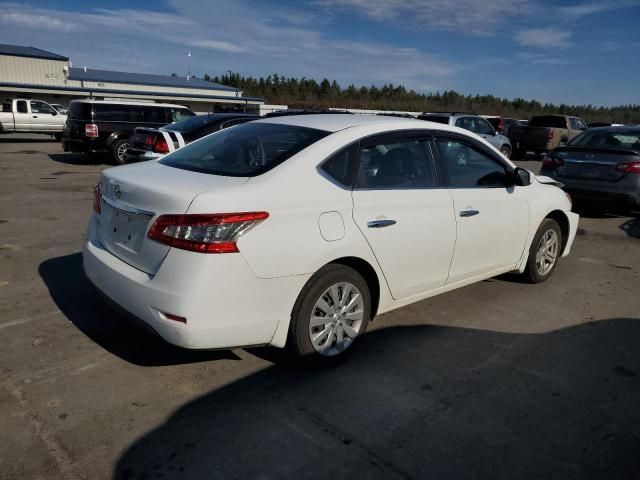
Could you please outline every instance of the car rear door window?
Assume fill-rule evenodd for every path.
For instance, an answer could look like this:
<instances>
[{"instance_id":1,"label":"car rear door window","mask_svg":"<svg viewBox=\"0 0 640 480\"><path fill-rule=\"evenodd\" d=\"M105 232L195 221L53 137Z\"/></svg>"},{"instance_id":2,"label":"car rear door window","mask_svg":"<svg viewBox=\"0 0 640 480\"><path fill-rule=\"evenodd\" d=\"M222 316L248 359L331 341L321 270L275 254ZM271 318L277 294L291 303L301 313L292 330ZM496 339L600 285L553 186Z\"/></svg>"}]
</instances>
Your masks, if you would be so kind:
<instances>
[{"instance_id":1,"label":"car rear door window","mask_svg":"<svg viewBox=\"0 0 640 480\"><path fill-rule=\"evenodd\" d=\"M170 118L169 122L175 122L183 120L195 116L195 114L190 110L186 108L170 108L169 110Z\"/></svg>"},{"instance_id":2,"label":"car rear door window","mask_svg":"<svg viewBox=\"0 0 640 480\"><path fill-rule=\"evenodd\" d=\"M142 106L121 104L107 104L95 103L93 107L94 109L94 116L95 120L100 121L123 122L143 122L142 110Z\"/></svg>"},{"instance_id":3,"label":"car rear door window","mask_svg":"<svg viewBox=\"0 0 640 480\"><path fill-rule=\"evenodd\" d=\"M477 146L471 143L457 139L444 137L437 137L435 143L439 160L447 174L449 188L474 188L481 187L486 188L505 187L506 173L507 173L505 165L490 156Z\"/></svg>"},{"instance_id":4,"label":"car rear door window","mask_svg":"<svg viewBox=\"0 0 640 480\"><path fill-rule=\"evenodd\" d=\"M142 113L144 122L149 123L158 123L165 124L170 122L168 115L167 109L164 107L142 107Z\"/></svg>"},{"instance_id":5,"label":"car rear door window","mask_svg":"<svg viewBox=\"0 0 640 480\"><path fill-rule=\"evenodd\" d=\"M359 164L356 187L363 189L404 189L433 187L437 185L437 180L434 166L431 156L427 138L408 138L388 136L378 142L368 142L362 146L360 153Z\"/></svg>"},{"instance_id":6,"label":"car rear door window","mask_svg":"<svg viewBox=\"0 0 640 480\"><path fill-rule=\"evenodd\" d=\"M17 112L20 113L28 113L27 101L18 101L17 104Z\"/></svg>"}]
</instances>

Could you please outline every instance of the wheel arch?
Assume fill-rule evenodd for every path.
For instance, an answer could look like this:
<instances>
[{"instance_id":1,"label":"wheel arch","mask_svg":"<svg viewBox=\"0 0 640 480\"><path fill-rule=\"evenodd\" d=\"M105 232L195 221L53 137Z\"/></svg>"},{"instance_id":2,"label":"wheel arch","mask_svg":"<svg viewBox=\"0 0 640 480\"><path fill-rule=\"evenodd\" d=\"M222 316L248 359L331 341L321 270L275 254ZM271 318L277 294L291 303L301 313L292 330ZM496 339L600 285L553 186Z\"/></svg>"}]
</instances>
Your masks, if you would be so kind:
<instances>
[{"instance_id":1,"label":"wheel arch","mask_svg":"<svg viewBox=\"0 0 640 480\"><path fill-rule=\"evenodd\" d=\"M349 256L339 258L327 263L327 264L338 264L346 266L353 269L361 275L367 284L369 288L371 296L371 319L372 321L375 317L379 308L381 289L380 280L376 272L372 265L364 259L357 257Z\"/></svg>"},{"instance_id":2,"label":"wheel arch","mask_svg":"<svg viewBox=\"0 0 640 480\"><path fill-rule=\"evenodd\" d=\"M562 236L562 240L561 251L564 252L568 241L570 230L570 225L569 220L566 214L561 210L556 209L548 213L544 218L549 218L555 220L560 225Z\"/></svg>"},{"instance_id":3,"label":"wheel arch","mask_svg":"<svg viewBox=\"0 0 640 480\"><path fill-rule=\"evenodd\" d=\"M121 140L129 140L132 135L132 132L119 131L117 132L112 132L107 139L105 143L106 147L110 149L116 141Z\"/></svg>"}]
</instances>

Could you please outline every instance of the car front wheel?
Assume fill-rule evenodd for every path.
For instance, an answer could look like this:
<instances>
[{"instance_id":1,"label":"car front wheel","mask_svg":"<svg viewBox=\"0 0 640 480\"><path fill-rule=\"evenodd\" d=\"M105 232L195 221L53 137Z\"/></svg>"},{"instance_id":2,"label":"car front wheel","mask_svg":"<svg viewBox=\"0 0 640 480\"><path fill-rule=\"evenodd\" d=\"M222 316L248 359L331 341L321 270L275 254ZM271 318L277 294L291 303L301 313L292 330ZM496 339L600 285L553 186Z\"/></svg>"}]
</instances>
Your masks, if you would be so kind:
<instances>
[{"instance_id":1,"label":"car front wheel","mask_svg":"<svg viewBox=\"0 0 640 480\"><path fill-rule=\"evenodd\" d=\"M539 283L548 279L552 274L556 267L562 251L561 251L563 242L561 229L557 221L549 218L545 218L538 229L531 245L524 275L531 283Z\"/></svg>"},{"instance_id":2,"label":"car front wheel","mask_svg":"<svg viewBox=\"0 0 640 480\"><path fill-rule=\"evenodd\" d=\"M325 363L342 356L351 348L356 338L365 332L370 317L371 307L371 297L367 283L357 271L343 265L331 264L319 270L307 283L300 294L293 309L287 347L296 355L317 362Z\"/></svg>"}]
</instances>

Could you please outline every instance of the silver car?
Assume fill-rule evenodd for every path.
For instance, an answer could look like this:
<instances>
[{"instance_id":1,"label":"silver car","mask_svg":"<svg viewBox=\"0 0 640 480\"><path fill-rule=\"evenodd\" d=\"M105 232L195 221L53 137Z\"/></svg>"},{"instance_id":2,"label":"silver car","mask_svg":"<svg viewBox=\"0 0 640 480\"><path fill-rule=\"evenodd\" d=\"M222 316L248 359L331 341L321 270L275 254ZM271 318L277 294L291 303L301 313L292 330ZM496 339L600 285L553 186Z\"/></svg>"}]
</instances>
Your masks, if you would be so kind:
<instances>
[{"instance_id":1,"label":"silver car","mask_svg":"<svg viewBox=\"0 0 640 480\"><path fill-rule=\"evenodd\" d=\"M464 113L452 112L447 113L424 113L418 116L417 119L456 126L470 131L477 134L486 140L499 150L509 159L512 152L512 147L509 138L497 132L487 120L477 115Z\"/></svg>"}]
</instances>

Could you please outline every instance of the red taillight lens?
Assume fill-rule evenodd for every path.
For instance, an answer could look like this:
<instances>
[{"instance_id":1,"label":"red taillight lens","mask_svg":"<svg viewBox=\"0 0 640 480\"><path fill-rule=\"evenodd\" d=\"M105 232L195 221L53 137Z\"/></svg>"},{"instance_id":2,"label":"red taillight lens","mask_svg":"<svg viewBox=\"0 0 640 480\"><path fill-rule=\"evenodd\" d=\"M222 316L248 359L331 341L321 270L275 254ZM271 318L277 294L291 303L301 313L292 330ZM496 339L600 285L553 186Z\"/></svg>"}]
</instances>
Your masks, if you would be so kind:
<instances>
[{"instance_id":1,"label":"red taillight lens","mask_svg":"<svg viewBox=\"0 0 640 480\"><path fill-rule=\"evenodd\" d=\"M627 162L621 163L616 166L616 170L625 173L640 173L640 161L634 161L630 162Z\"/></svg>"},{"instance_id":2,"label":"red taillight lens","mask_svg":"<svg viewBox=\"0 0 640 480\"><path fill-rule=\"evenodd\" d=\"M150 134L145 137L145 145L148 147L153 148L156 138L156 136Z\"/></svg>"},{"instance_id":3,"label":"red taillight lens","mask_svg":"<svg viewBox=\"0 0 640 480\"><path fill-rule=\"evenodd\" d=\"M176 248L204 253L233 253L238 251L236 242L243 235L270 215L266 212L242 212L244 213L211 214L162 215L155 220L148 233L149 238Z\"/></svg>"},{"instance_id":4,"label":"red taillight lens","mask_svg":"<svg viewBox=\"0 0 640 480\"><path fill-rule=\"evenodd\" d=\"M167 143L165 139L161 137L158 137L154 145L153 150L154 152L159 153L167 153L169 152L169 148Z\"/></svg>"},{"instance_id":5,"label":"red taillight lens","mask_svg":"<svg viewBox=\"0 0 640 480\"><path fill-rule=\"evenodd\" d=\"M551 155L545 154L542 161L542 165L547 166L552 168L556 168L563 165L563 160L559 158L555 157Z\"/></svg>"},{"instance_id":6,"label":"red taillight lens","mask_svg":"<svg viewBox=\"0 0 640 480\"><path fill-rule=\"evenodd\" d=\"M96 213L99 214L101 213L101 196L100 185L99 183L94 186L93 208Z\"/></svg>"},{"instance_id":7,"label":"red taillight lens","mask_svg":"<svg viewBox=\"0 0 640 480\"><path fill-rule=\"evenodd\" d=\"M550 141L553 139L554 134L554 130L552 129L548 129L547 132L547 140Z\"/></svg>"},{"instance_id":8,"label":"red taillight lens","mask_svg":"<svg viewBox=\"0 0 640 480\"><path fill-rule=\"evenodd\" d=\"M86 137L97 138L99 133L98 130L98 126L95 124L85 124L85 135Z\"/></svg>"}]
</instances>

